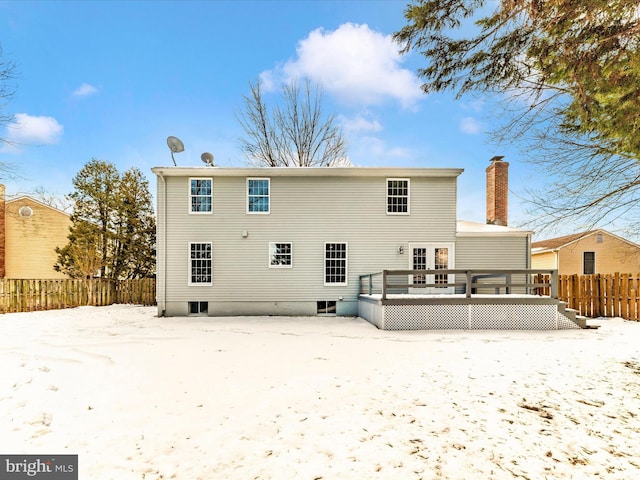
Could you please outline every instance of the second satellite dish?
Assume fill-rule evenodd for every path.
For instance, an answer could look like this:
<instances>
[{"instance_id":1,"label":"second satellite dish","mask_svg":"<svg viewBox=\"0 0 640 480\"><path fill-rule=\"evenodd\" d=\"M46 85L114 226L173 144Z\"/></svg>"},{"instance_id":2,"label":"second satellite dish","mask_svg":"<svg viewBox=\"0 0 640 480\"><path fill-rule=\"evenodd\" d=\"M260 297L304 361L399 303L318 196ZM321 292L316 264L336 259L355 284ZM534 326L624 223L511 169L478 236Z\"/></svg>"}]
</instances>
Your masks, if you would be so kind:
<instances>
[{"instance_id":1,"label":"second satellite dish","mask_svg":"<svg viewBox=\"0 0 640 480\"><path fill-rule=\"evenodd\" d=\"M173 156L174 153L184 152L184 145L182 141L178 138L174 136L169 136L167 139L167 144L171 152L171 156L175 167L177 165Z\"/></svg>"},{"instance_id":2,"label":"second satellite dish","mask_svg":"<svg viewBox=\"0 0 640 480\"><path fill-rule=\"evenodd\" d=\"M207 152L204 152L201 156L201 160L206 164L210 166L213 166L214 157L211 153Z\"/></svg>"}]
</instances>

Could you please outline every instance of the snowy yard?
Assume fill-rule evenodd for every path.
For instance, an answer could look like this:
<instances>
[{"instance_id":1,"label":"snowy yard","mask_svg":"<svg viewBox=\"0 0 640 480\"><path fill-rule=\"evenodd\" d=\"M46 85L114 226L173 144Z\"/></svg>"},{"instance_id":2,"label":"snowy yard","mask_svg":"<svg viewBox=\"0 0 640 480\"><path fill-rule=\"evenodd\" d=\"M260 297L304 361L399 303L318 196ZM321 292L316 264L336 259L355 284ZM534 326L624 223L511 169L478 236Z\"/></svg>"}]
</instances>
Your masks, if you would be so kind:
<instances>
[{"instance_id":1,"label":"snowy yard","mask_svg":"<svg viewBox=\"0 0 640 480\"><path fill-rule=\"evenodd\" d=\"M600 319L600 330L401 332L380 331L359 318L155 318L156 308L118 305L0 316L0 454L79 454L80 480L121 479L439 479L640 479L640 323Z\"/></svg>"}]
</instances>

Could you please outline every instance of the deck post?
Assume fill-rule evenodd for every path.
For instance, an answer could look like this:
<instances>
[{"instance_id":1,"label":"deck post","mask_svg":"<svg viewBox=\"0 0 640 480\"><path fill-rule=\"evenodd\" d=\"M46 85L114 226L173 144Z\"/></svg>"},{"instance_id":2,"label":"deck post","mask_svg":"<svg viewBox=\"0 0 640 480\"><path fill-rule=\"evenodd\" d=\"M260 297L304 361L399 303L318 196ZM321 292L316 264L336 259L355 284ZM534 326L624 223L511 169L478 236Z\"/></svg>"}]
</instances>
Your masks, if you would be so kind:
<instances>
[{"instance_id":1,"label":"deck post","mask_svg":"<svg viewBox=\"0 0 640 480\"><path fill-rule=\"evenodd\" d=\"M386 300L387 284L387 270L383 270L382 273L382 300Z\"/></svg>"},{"instance_id":2,"label":"deck post","mask_svg":"<svg viewBox=\"0 0 640 480\"><path fill-rule=\"evenodd\" d=\"M373 276L371 273L369 276L369 289L368 294L370 295L372 294L373 286Z\"/></svg>"},{"instance_id":3,"label":"deck post","mask_svg":"<svg viewBox=\"0 0 640 480\"><path fill-rule=\"evenodd\" d=\"M558 299L558 270L553 270L552 269L550 279L551 277L550 296L550 297L554 299Z\"/></svg>"},{"instance_id":4,"label":"deck post","mask_svg":"<svg viewBox=\"0 0 640 480\"><path fill-rule=\"evenodd\" d=\"M471 291L472 277L472 273L469 269L465 272L466 274L466 283L465 288L466 298L471 298Z\"/></svg>"}]
</instances>

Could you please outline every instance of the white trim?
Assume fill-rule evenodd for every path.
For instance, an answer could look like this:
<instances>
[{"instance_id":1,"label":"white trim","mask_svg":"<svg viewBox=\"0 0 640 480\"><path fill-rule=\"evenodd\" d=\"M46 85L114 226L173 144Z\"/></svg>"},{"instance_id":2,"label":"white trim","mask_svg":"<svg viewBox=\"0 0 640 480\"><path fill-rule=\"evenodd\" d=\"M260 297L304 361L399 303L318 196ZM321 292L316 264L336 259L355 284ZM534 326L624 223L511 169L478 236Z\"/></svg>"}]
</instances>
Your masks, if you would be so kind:
<instances>
[{"instance_id":1,"label":"white trim","mask_svg":"<svg viewBox=\"0 0 640 480\"><path fill-rule=\"evenodd\" d=\"M34 203L40 206L53 210L58 213L65 215L70 218L71 214L52 206L45 203L27 195L23 195L18 197L6 200L7 205L11 203L22 201L26 200Z\"/></svg>"},{"instance_id":2,"label":"white trim","mask_svg":"<svg viewBox=\"0 0 640 480\"><path fill-rule=\"evenodd\" d=\"M268 267L272 269L289 269L293 268L293 242L289 241L285 241L283 242L269 242L268 251ZM291 249L290 256L291 263L288 265L274 265L271 263L272 253L272 246L276 244L289 244Z\"/></svg>"},{"instance_id":3,"label":"white trim","mask_svg":"<svg viewBox=\"0 0 640 480\"><path fill-rule=\"evenodd\" d=\"M394 216L406 216L410 215L411 194L410 183L410 178L391 177L385 179L385 210L387 215ZM389 212L389 181L407 181L407 212Z\"/></svg>"},{"instance_id":4,"label":"white trim","mask_svg":"<svg viewBox=\"0 0 640 480\"><path fill-rule=\"evenodd\" d=\"M426 265L426 270L434 270L433 257L436 248L449 248L447 269L455 269L455 243L451 242L410 242L408 245L408 257L409 269L413 271L413 248L424 248L427 250ZM451 293L455 293L455 287L450 286L448 287L427 287L414 290L420 293L430 293L434 294ZM454 274L447 274L447 282L452 283L455 278ZM432 281L427 281L424 283L436 283Z\"/></svg>"},{"instance_id":5,"label":"white trim","mask_svg":"<svg viewBox=\"0 0 640 480\"><path fill-rule=\"evenodd\" d=\"M211 215L213 212L213 177L189 177L188 184L188 213L191 215ZM211 193L210 197L211 199L211 209L208 211L192 211L192 198L193 196L191 192L191 184L192 180L209 180L211 183ZM200 197L204 197L203 195Z\"/></svg>"},{"instance_id":6,"label":"white trim","mask_svg":"<svg viewBox=\"0 0 640 480\"><path fill-rule=\"evenodd\" d=\"M188 286L202 287L213 286L213 243L210 241L192 241L194 242L189 242L188 247L187 257L188 261ZM211 259L210 257L211 267L211 282L192 282L192 268L191 247L195 244L206 244L210 245Z\"/></svg>"},{"instance_id":7,"label":"white trim","mask_svg":"<svg viewBox=\"0 0 640 480\"><path fill-rule=\"evenodd\" d=\"M270 177L246 177L246 213L252 215L270 215L271 199L271 194ZM253 180L266 180L268 185L268 192L266 197L268 200L268 209L266 212L260 211L249 211L249 182ZM254 195L256 197L264 197L260 196Z\"/></svg>"},{"instance_id":8,"label":"white trim","mask_svg":"<svg viewBox=\"0 0 640 480\"><path fill-rule=\"evenodd\" d=\"M349 265L348 260L349 254L348 256L349 247L348 242L334 241L324 242L323 247L323 266L322 270L323 276L323 282L324 286L348 286L348 269ZM345 245L345 255L344 259L345 265L345 282L335 283L328 283L326 280L327 275L326 266L327 257L326 256L326 249L328 244L338 244Z\"/></svg>"},{"instance_id":9,"label":"white trim","mask_svg":"<svg viewBox=\"0 0 640 480\"><path fill-rule=\"evenodd\" d=\"M158 166L151 169L154 174L168 176L216 176L239 177L255 176L282 177L405 177L410 178L457 177L465 170L460 168L432 168L380 167L307 167L303 168L281 167L249 168L204 167L170 166Z\"/></svg>"},{"instance_id":10,"label":"white trim","mask_svg":"<svg viewBox=\"0 0 640 480\"><path fill-rule=\"evenodd\" d=\"M603 243L607 242L606 241L606 236L609 236L622 242L626 243L631 246L636 248L640 248L640 244L635 243L629 240L617 235L602 229L596 229L586 233L582 236L578 238L566 243L553 248L543 247L536 247L536 249L543 249L541 250L536 250L535 253L543 253L549 251L557 251L566 247L570 245L581 241L595 234L600 233L604 235L603 239ZM535 242L532 243L542 243L554 240L554 238Z\"/></svg>"}]
</instances>

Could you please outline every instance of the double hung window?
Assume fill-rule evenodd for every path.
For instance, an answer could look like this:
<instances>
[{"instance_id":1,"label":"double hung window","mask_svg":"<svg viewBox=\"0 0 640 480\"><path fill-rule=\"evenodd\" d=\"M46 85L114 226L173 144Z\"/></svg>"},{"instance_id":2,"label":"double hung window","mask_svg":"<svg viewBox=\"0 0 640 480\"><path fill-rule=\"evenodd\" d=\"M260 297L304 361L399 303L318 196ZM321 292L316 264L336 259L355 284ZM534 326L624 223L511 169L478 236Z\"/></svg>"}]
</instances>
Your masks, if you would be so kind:
<instances>
[{"instance_id":1,"label":"double hung window","mask_svg":"<svg viewBox=\"0 0 640 480\"><path fill-rule=\"evenodd\" d=\"M212 213L212 178L190 178L190 213Z\"/></svg>"},{"instance_id":2,"label":"double hung window","mask_svg":"<svg viewBox=\"0 0 640 480\"><path fill-rule=\"evenodd\" d=\"M347 243L325 243L325 276L324 285L347 285Z\"/></svg>"},{"instance_id":3,"label":"double hung window","mask_svg":"<svg viewBox=\"0 0 640 480\"><path fill-rule=\"evenodd\" d=\"M189 246L190 251L189 268L189 285L197 285L208 286L212 285L212 245L209 241L202 243L190 243Z\"/></svg>"},{"instance_id":4,"label":"double hung window","mask_svg":"<svg viewBox=\"0 0 640 480\"><path fill-rule=\"evenodd\" d=\"M393 179L387 179L387 214L404 215L409 214L409 179L391 178Z\"/></svg>"},{"instance_id":5,"label":"double hung window","mask_svg":"<svg viewBox=\"0 0 640 480\"><path fill-rule=\"evenodd\" d=\"M262 214L270 214L270 178L249 178L247 181L247 213Z\"/></svg>"},{"instance_id":6,"label":"double hung window","mask_svg":"<svg viewBox=\"0 0 640 480\"><path fill-rule=\"evenodd\" d=\"M288 242L271 242L269 245L269 268L292 268L292 243Z\"/></svg>"}]
</instances>

